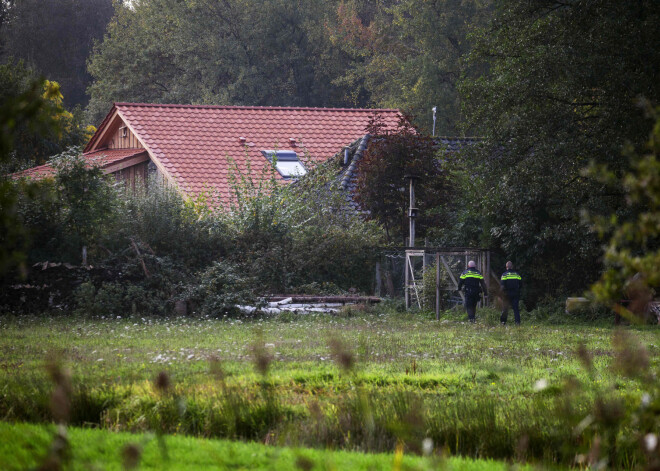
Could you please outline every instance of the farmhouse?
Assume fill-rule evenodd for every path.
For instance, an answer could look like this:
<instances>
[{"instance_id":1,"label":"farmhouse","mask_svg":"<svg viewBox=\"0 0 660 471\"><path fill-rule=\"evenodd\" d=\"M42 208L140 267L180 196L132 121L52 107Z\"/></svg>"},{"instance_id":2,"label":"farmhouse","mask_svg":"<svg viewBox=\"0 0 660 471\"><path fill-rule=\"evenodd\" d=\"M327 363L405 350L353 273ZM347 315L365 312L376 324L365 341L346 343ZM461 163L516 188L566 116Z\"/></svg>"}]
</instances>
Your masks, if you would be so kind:
<instances>
[{"instance_id":1,"label":"farmhouse","mask_svg":"<svg viewBox=\"0 0 660 471\"><path fill-rule=\"evenodd\" d=\"M84 158L92 164L98 165L107 173L134 186L136 181L158 178L172 183L188 196L194 197L204 191L213 190L224 202L230 198L230 176L233 171L251 175L253 179L266 178L265 168L275 165L277 178L284 182L305 174L311 165L326 161L354 142L363 140L369 120L377 114L388 128L394 129L401 116L400 111L393 109L361 109L225 106L170 105L127 103L115 103L84 150ZM21 172L21 176L40 178L55 173L51 165L47 164Z\"/></svg>"}]
</instances>

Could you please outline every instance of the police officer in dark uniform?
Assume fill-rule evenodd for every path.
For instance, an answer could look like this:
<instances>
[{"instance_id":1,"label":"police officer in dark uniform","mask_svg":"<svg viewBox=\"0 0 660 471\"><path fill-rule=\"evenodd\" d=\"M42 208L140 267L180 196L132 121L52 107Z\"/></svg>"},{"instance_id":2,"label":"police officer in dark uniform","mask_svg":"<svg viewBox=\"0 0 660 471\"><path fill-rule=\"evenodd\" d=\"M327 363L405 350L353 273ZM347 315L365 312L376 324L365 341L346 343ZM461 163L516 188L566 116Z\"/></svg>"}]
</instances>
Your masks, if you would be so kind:
<instances>
[{"instance_id":1,"label":"police officer in dark uniform","mask_svg":"<svg viewBox=\"0 0 660 471\"><path fill-rule=\"evenodd\" d=\"M500 320L503 326L506 324L509 306L513 309L516 325L520 325L521 321L520 317L519 306L520 295L522 286L522 279L519 273L513 270L513 263L509 260L506 264L506 271L502 274L500 283L504 296L504 305Z\"/></svg>"},{"instance_id":2,"label":"police officer in dark uniform","mask_svg":"<svg viewBox=\"0 0 660 471\"><path fill-rule=\"evenodd\" d=\"M468 314L468 320L473 323L475 322L476 306L480 297L481 291L487 292L487 288L482 274L476 268L476 263L473 261L469 261L467 270L463 271L460 276L460 280L458 284L458 288L459 292L464 286L465 302L465 307Z\"/></svg>"}]
</instances>

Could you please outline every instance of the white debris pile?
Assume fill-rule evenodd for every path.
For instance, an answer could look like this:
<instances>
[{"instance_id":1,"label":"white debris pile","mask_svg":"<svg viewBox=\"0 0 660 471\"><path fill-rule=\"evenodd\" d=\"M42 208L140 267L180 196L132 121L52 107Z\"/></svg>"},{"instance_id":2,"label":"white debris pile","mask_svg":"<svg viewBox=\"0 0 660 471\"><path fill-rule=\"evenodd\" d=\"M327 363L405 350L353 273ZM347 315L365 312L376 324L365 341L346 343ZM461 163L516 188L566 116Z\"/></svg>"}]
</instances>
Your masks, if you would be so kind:
<instances>
[{"instance_id":1,"label":"white debris pile","mask_svg":"<svg viewBox=\"0 0 660 471\"><path fill-rule=\"evenodd\" d=\"M337 313L345 303L293 303L293 298L289 297L279 301L269 302L266 307L259 308L252 306L237 306L240 311L247 314L251 314L258 310L266 314L278 314L283 312L306 313Z\"/></svg>"}]
</instances>

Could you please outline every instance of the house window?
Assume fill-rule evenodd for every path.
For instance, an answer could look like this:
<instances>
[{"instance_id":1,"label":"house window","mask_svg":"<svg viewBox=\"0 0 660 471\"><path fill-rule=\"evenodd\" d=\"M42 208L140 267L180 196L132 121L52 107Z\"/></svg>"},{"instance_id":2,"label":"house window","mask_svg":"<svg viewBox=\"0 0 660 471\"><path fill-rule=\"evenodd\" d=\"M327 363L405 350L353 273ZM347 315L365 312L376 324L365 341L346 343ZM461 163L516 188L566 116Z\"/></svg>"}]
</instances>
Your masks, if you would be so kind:
<instances>
[{"instance_id":1,"label":"house window","mask_svg":"<svg viewBox=\"0 0 660 471\"><path fill-rule=\"evenodd\" d=\"M263 150L262 153L271 163L274 163L277 170L284 178L293 178L305 175L307 172L303 164L299 159L295 151Z\"/></svg>"}]
</instances>

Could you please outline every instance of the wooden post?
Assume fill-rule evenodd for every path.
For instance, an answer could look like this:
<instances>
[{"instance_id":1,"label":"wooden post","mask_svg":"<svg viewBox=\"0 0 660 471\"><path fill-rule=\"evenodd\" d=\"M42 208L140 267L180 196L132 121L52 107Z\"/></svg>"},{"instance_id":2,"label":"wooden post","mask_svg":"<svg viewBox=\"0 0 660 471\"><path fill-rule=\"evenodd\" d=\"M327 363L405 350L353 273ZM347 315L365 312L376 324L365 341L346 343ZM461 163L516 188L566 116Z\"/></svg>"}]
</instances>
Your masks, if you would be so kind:
<instances>
[{"instance_id":1,"label":"wooden post","mask_svg":"<svg viewBox=\"0 0 660 471\"><path fill-rule=\"evenodd\" d=\"M436 313L436 320L439 320L440 306L440 255L437 251L435 255L436 279L436 303L435 307Z\"/></svg>"},{"instance_id":2,"label":"wooden post","mask_svg":"<svg viewBox=\"0 0 660 471\"><path fill-rule=\"evenodd\" d=\"M444 257L440 257L441 260L450 278L453 283L455 288L458 289L458 282L455 277L451 270L450 266L449 266ZM463 293L459 290L459 294L463 301L465 301L465 297Z\"/></svg>"},{"instance_id":3,"label":"wooden post","mask_svg":"<svg viewBox=\"0 0 660 471\"><path fill-rule=\"evenodd\" d=\"M491 285L490 274L491 270L490 263L490 250L486 250L486 271L487 287L489 296L488 300L490 305L491 301L490 296L491 288L490 290Z\"/></svg>"},{"instance_id":4,"label":"wooden post","mask_svg":"<svg viewBox=\"0 0 660 471\"><path fill-rule=\"evenodd\" d=\"M415 218L409 213L409 239L410 247L414 248L415 244ZM412 211L415 206L415 195L414 182L414 178L410 178L410 190L409 211Z\"/></svg>"},{"instance_id":5,"label":"wooden post","mask_svg":"<svg viewBox=\"0 0 660 471\"><path fill-rule=\"evenodd\" d=\"M481 270L482 274L486 272L484 270L485 266L485 259L484 252L480 250L479 253L479 258L480 272ZM482 300L482 304L481 308L486 306L486 300L487 292L483 293Z\"/></svg>"},{"instance_id":6,"label":"wooden post","mask_svg":"<svg viewBox=\"0 0 660 471\"><path fill-rule=\"evenodd\" d=\"M407 249L404 253L404 262L403 266L404 274L404 293L405 303L406 309L409 309L410 305L409 291L408 287L409 283L409 273L407 254ZM405 237L405 247L408 247L410 241L409 237Z\"/></svg>"},{"instance_id":7,"label":"wooden post","mask_svg":"<svg viewBox=\"0 0 660 471\"><path fill-rule=\"evenodd\" d=\"M82 249L82 264L85 268L87 265L87 246L83 246Z\"/></svg>"},{"instance_id":8,"label":"wooden post","mask_svg":"<svg viewBox=\"0 0 660 471\"><path fill-rule=\"evenodd\" d=\"M481 271L482 270L481 257L481 252L477 252L476 255L476 259L475 261L477 265L477 269ZM477 305L479 308L483 307L484 294L482 293Z\"/></svg>"}]
</instances>

